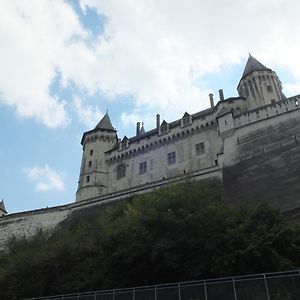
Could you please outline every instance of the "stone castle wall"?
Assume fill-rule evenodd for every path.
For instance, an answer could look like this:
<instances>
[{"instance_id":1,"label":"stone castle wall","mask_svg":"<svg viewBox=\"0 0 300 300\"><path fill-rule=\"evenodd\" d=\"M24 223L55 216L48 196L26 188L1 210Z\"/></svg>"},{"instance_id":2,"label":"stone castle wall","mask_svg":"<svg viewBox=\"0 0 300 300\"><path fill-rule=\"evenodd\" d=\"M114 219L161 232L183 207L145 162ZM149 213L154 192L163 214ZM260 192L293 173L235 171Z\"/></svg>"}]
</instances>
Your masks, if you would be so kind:
<instances>
[{"instance_id":1,"label":"stone castle wall","mask_svg":"<svg viewBox=\"0 0 300 300\"><path fill-rule=\"evenodd\" d=\"M213 166L215 167L208 168L188 174L181 174L172 178L159 180L151 183L145 184L135 188L130 188L104 196L66 205L30 211L12 214L0 218L0 250L4 249L11 238L16 237L24 237L29 238L35 234L38 230L51 231L68 218L74 215L89 213L101 210L108 206L113 205L128 198L133 195L146 193L154 190L166 185L181 182L185 180L207 180L213 178L220 182L222 174L219 166Z\"/></svg>"},{"instance_id":2,"label":"stone castle wall","mask_svg":"<svg viewBox=\"0 0 300 300\"><path fill-rule=\"evenodd\" d=\"M42 230L46 231L54 229L60 222L67 218L70 213L70 210L68 205L56 207L36 210L8 215L0 218L0 250L4 248L11 238L16 237L16 238L25 237L27 238L35 234L38 230Z\"/></svg>"},{"instance_id":3,"label":"stone castle wall","mask_svg":"<svg viewBox=\"0 0 300 300\"><path fill-rule=\"evenodd\" d=\"M223 182L224 199L233 203L239 203L243 202L254 204L265 202L284 211L292 211L300 208L300 120L299 97L293 97L282 102L251 111L247 113L234 116L229 112L219 118L219 127L215 123L208 126L201 126L200 121L184 128L178 127L164 135L154 137L132 145L123 151L115 152L121 155L130 151L135 154L127 159L121 160L128 164L131 175L125 178L122 187L116 188L114 181L110 182L112 189L104 196L91 198L86 201L82 201L62 206L8 215L0 218L0 249L5 247L10 238L23 236L30 237L39 229L51 230L68 217L75 213L82 213L96 206L106 206L122 200L132 195L148 192L165 185L187 180L205 180L209 178L216 178ZM178 161L174 168L165 166L166 156L170 151L176 151ZM137 175L139 163L148 160L153 169L149 174ZM198 156L194 154L195 144L204 141L206 152ZM108 157L112 170L121 161ZM160 163L154 166L153 158L155 152L155 160ZM156 147L148 150L147 143ZM136 182L128 182L132 176ZM214 162L217 156L217 164ZM146 177L152 174L151 178Z\"/></svg>"},{"instance_id":4,"label":"stone castle wall","mask_svg":"<svg viewBox=\"0 0 300 300\"><path fill-rule=\"evenodd\" d=\"M233 203L245 203L254 204L266 202L282 211L289 211L294 210L300 207L300 110L292 110L292 106L290 106L291 110L282 114L271 117L271 110L276 113L276 106L266 111L270 113L269 117L262 122L254 122L246 126L242 126L236 129L233 135L225 140L224 145L224 158L223 175L224 199ZM282 107L284 111L286 107Z\"/></svg>"}]
</instances>

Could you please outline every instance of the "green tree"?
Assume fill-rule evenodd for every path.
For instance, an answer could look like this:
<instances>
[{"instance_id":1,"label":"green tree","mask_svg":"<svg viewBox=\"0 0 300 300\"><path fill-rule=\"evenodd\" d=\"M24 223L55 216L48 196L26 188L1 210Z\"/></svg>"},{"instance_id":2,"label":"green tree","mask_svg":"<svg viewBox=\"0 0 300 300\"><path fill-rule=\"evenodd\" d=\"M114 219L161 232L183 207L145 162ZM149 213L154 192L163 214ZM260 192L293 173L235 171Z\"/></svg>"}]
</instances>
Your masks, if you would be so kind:
<instances>
[{"instance_id":1,"label":"green tree","mask_svg":"<svg viewBox=\"0 0 300 300\"><path fill-rule=\"evenodd\" d=\"M213 182L203 183L196 182L175 185L133 198L109 208L104 212L93 209L90 213L86 212L80 216L72 216L51 234L39 232L29 240L13 240L7 252L0 252L0 299L20 298L112 288L199 279L203 278L285 270L300 267L300 226L286 223L280 213L263 204L257 207L246 207L232 206L221 201L219 186Z\"/></svg>"}]
</instances>

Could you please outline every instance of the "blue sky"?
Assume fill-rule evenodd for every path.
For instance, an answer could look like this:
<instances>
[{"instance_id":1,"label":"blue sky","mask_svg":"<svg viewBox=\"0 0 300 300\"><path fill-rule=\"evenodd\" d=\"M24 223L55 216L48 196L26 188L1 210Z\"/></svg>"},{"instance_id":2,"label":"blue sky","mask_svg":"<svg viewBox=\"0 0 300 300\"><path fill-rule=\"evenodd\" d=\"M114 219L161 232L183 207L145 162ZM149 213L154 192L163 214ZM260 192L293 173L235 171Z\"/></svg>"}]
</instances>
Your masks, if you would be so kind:
<instances>
[{"instance_id":1,"label":"blue sky","mask_svg":"<svg viewBox=\"0 0 300 300\"><path fill-rule=\"evenodd\" d=\"M0 121L0 199L4 199L6 207L9 213L64 204L75 201L82 151L80 143L82 133L93 128L108 109L113 124L117 129L120 138L134 135L136 121L143 121L147 130L154 128L156 113L160 113L162 118L171 121L182 116L186 110L191 113L207 108L209 104L208 94L213 92L216 100L220 88L224 89L225 97L237 96L236 89L249 52L264 64L277 72L283 84L285 94L289 96L300 93L300 23L298 15L300 4L295 0L290 0L288 5L282 0L252 1L248 3L242 0L162 0L84 0L52 1L48 0L32 1L5 0L0 2Z\"/></svg>"}]
</instances>

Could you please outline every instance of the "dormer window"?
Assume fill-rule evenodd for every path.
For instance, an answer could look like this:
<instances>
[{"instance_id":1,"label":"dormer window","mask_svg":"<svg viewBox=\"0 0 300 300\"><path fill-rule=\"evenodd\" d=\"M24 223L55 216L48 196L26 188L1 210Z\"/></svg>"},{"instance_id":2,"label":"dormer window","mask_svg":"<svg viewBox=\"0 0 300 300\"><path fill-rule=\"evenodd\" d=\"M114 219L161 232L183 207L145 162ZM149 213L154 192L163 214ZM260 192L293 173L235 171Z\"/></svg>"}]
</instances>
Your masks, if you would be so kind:
<instances>
[{"instance_id":1,"label":"dormer window","mask_svg":"<svg viewBox=\"0 0 300 300\"><path fill-rule=\"evenodd\" d=\"M160 133L161 135L166 134L169 132L169 124L165 121L163 121L160 127Z\"/></svg>"},{"instance_id":2,"label":"dormer window","mask_svg":"<svg viewBox=\"0 0 300 300\"><path fill-rule=\"evenodd\" d=\"M190 115L186 112L182 118L181 121L181 127L185 127L191 125L192 123L192 119L191 115Z\"/></svg>"},{"instance_id":3,"label":"dormer window","mask_svg":"<svg viewBox=\"0 0 300 300\"><path fill-rule=\"evenodd\" d=\"M122 141L121 145L121 149L123 150L127 148L128 148L128 138L125 136Z\"/></svg>"}]
</instances>

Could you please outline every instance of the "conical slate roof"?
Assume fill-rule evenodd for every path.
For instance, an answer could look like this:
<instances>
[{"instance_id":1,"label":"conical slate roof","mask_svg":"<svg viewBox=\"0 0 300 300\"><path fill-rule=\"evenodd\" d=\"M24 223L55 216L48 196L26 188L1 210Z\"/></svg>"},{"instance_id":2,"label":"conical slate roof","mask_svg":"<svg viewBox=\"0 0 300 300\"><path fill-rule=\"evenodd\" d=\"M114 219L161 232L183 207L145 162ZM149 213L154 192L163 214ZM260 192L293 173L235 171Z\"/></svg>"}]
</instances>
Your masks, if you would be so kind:
<instances>
[{"instance_id":1,"label":"conical slate roof","mask_svg":"<svg viewBox=\"0 0 300 300\"><path fill-rule=\"evenodd\" d=\"M269 70L270 72L270 69L266 67L256 59L250 54L249 53L249 57L246 64L242 77L243 78L245 77L254 71L261 70Z\"/></svg>"},{"instance_id":2,"label":"conical slate roof","mask_svg":"<svg viewBox=\"0 0 300 300\"><path fill-rule=\"evenodd\" d=\"M6 213L7 213L4 203L3 199L0 203L0 210Z\"/></svg>"},{"instance_id":3,"label":"conical slate roof","mask_svg":"<svg viewBox=\"0 0 300 300\"><path fill-rule=\"evenodd\" d=\"M104 116L95 128L95 129L99 129L110 130L115 131L115 129L113 127L110 119L108 114L107 112Z\"/></svg>"}]
</instances>

